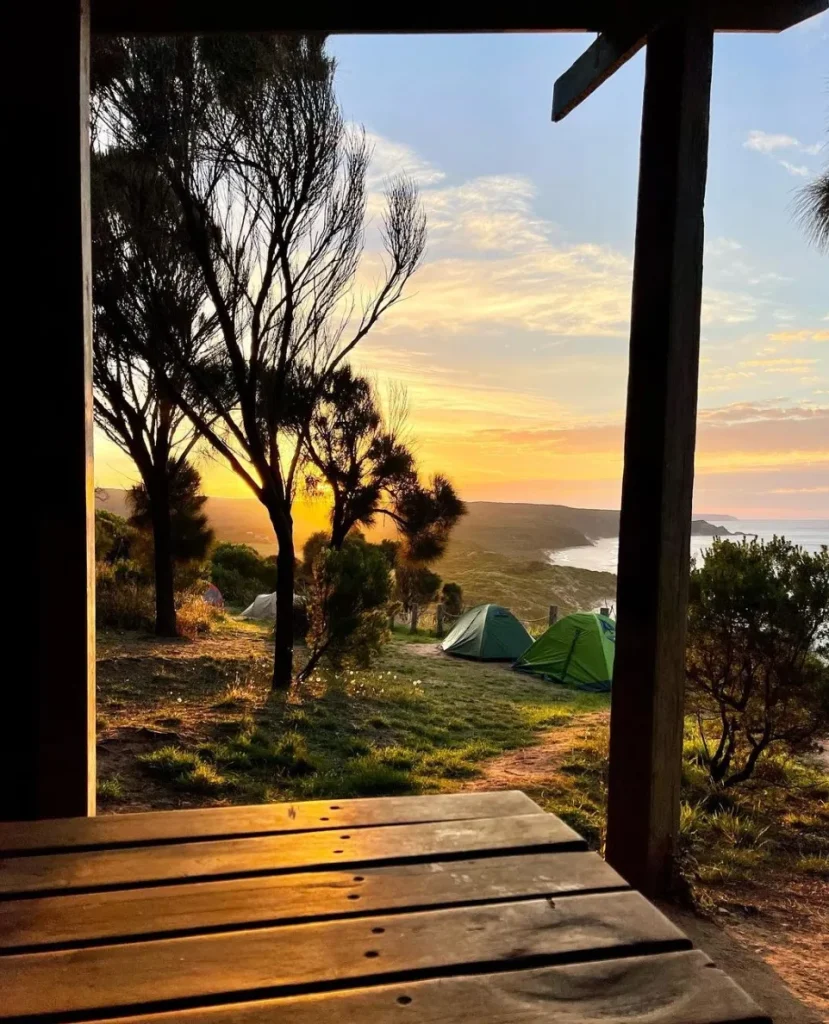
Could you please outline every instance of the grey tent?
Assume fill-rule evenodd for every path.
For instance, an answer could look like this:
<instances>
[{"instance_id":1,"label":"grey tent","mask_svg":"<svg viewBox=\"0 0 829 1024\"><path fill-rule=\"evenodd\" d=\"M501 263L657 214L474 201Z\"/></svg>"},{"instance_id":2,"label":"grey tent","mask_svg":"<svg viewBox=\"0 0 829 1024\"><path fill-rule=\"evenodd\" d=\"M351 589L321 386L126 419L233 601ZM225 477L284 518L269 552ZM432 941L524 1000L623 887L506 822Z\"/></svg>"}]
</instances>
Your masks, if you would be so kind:
<instances>
[{"instance_id":1,"label":"grey tent","mask_svg":"<svg viewBox=\"0 0 829 1024\"><path fill-rule=\"evenodd\" d=\"M492 604L478 606L464 613L441 644L442 650L449 654L483 660L501 660L516 661L532 644L532 638L523 625L508 609Z\"/></svg>"},{"instance_id":2,"label":"grey tent","mask_svg":"<svg viewBox=\"0 0 829 1024\"><path fill-rule=\"evenodd\" d=\"M241 618L269 620L274 620L276 613L276 592L269 594L262 594L257 596L251 604L241 614Z\"/></svg>"}]
</instances>

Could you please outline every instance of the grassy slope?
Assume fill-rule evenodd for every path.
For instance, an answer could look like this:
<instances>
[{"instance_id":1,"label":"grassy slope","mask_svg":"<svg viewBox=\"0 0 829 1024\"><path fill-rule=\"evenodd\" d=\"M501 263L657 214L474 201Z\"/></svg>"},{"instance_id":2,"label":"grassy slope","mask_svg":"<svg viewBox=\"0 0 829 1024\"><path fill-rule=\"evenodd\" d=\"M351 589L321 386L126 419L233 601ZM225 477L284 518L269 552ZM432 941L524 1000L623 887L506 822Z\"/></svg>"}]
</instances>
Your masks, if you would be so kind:
<instances>
[{"instance_id":1,"label":"grassy slope","mask_svg":"<svg viewBox=\"0 0 829 1024\"><path fill-rule=\"evenodd\" d=\"M268 693L269 650L262 635L248 630L176 647L151 640L105 638L99 663L99 737L102 749L100 790L105 810L220 802L240 803L321 796L376 795L457 788L460 780L476 775L479 762L504 750L532 743L539 729L568 723L576 713L608 706L606 696L584 694L517 675L501 665L471 663L436 654L428 647L394 639L374 669L343 673L319 672L302 693L285 700Z\"/></svg>"},{"instance_id":2,"label":"grassy slope","mask_svg":"<svg viewBox=\"0 0 829 1024\"><path fill-rule=\"evenodd\" d=\"M546 620L549 605L558 605L561 614L597 607L607 602L613 602L616 589L616 578L614 574L566 566L556 566L537 561L511 559L496 553L460 548L454 541L447 554L435 567L444 580L458 583L463 587L465 605L493 602L509 607L522 620Z\"/></svg>"}]
</instances>

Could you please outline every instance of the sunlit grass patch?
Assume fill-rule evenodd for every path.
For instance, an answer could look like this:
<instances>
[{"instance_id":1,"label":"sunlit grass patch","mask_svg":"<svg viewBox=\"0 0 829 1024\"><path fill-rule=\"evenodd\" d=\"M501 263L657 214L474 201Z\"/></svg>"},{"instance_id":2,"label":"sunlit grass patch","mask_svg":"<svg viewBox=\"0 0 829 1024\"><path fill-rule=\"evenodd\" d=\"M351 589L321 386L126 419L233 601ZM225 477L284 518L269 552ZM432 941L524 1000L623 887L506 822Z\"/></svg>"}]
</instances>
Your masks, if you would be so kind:
<instances>
[{"instance_id":1,"label":"sunlit grass patch","mask_svg":"<svg viewBox=\"0 0 829 1024\"><path fill-rule=\"evenodd\" d=\"M212 793L218 791L225 785L226 781L213 764L203 760L198 753L174 746L165 746L146 754L139 755L138 760L146 770L159 779L170 783L177 788L198 793Z\"/></svg>"},{"instance_id":2,"label":"sunlit grass patch","mask_svg":"<svg viewBox=\"0 0 829 1024\"><path fill-rule=\"evenodd\" d=\"M124 798L124 789L123 784L119 776L115 775L107 778L99 778L97 782L97 795L100 801L115 801Z\"/></svg>"},{"instance_id":3,"label":"sunlit grass patch","mask_svg":"<svg viewBox=\"0 0 829 1024\"><path fill-rule=\"evenodd\" d=\"M821 856L815 855L798 858L795 862L794 866L794 870L798 872L823 878L829 878L829 854Z\"/></svg>"}]
</instances>

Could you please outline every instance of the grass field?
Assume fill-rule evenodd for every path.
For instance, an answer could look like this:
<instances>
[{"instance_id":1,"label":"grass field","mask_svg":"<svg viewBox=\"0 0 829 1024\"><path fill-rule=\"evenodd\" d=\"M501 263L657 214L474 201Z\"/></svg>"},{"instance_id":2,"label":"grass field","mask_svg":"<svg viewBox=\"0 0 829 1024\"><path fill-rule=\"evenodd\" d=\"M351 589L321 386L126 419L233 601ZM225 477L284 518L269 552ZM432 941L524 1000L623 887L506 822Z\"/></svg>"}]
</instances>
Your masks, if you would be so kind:
<instances>
[{"instance_id":1,"label":"grass field","mask_svg":"<svg viewBox=\"0 0 829 1024\"><path fill-rule=\"evenodd\" d=\"M324 796L384 795L453 789L477 774L481 762L503 751L532 744L539 731L570 723L576 715L607 707L607 697L583 693L530 679L497 664L480 665L437 654L434 639L397 634L373 669L316 673L304 688L286 697L269 692L270 653L266 629L237 624L194 642L153 640L127 635L102 636L98 649L100 795L104 809L122 810L150 806L180 806L220 802L238 803Z\"/></svg>"}]
</instances>

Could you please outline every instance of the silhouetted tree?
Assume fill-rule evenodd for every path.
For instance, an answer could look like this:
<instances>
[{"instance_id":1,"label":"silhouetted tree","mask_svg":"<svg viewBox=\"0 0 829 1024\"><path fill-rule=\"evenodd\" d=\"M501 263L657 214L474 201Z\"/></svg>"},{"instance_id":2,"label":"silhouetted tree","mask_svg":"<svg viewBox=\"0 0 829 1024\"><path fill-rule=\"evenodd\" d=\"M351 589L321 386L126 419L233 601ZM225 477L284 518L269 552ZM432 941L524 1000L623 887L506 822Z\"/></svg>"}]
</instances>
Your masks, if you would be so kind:
<instances>
[{"instance_id":1,"label":"silhouetted tree","mask_svg":"<svg viewBox=\"0 0 829 1024\"><path fill-rule=\"evenodd\" d=\"M173 343L171 350L176 369L187 374L187 386L172 384L178 401L201 433L266 507L278 542L277 605L273 686L287 688L292 677L294 565L292 503L302 473L308 421L315 406L315 394L398 298L422 259L426 235L425 220L414 185L404 179L388 184L381 234L386 257L377 286L358 308L353 285L363 254L367 167L370 155L364 136L345 125L333 91L334 62L326 55L322 37L292 36L110 40L94 83L102 124L101 137L152 162L176 198L187 247L198 265L218 327L211 340L209 373ZM209 414L196 406L193 393L205 401Z\"/></svg>"},{"instance_id":2,"label":"silhouetted tree","mask_svg":"<svg viewBox=\"0 0 829 1024\"><path fill-rule=\"evenodd\" d=\"M169 466L168 492L170 527L170 552L174 564L183 564L204 559L214 538L204 507L207 499L201 492L201 476L192 464L185 462L172 462ZM131 510L130 524L140 530L153 533L154 515L153 503L144 483L133 486L128 493L128 500Z\"/></svg>"},{"instance_id":3,"label":"silhouetted tree","mask_svg":"<svg viewBox=\"0 0 829 1024\"><path fill-rule=\"evenodd\" d=\"M339 549L355 526L372 526L380 516L392 520L403 540L402 558L423 563L433 561L443 553L451 530L467 509L445 477L436 475L427 486L419 480L414 456L403 434L406 410L403 394L392 392L390 415L384 416L375 388L367 378L354 374L350 366L344 365L329 376L311 415L307 438L309 461L319 475L308 479L312 489L323 481L332 494L331 546Z\"/></svg>"},{"instance_id":4,"label":"silhouetted tree","mask_svg":"<svg viewBox=\"0 0 829 1024\"><path fill-rule=\"evenodd\" d=\"M140 475L144 518L152 533L156 606L155 629L159 635L177 635L174 595L174 541L171 520L171 493L190 482L187 460L199 434L177 403L174 391L187 385L176 363L166 355L172 345L194 363L212 330L211 320L202 313L206 295L199 269L182 242L179 210L167 183L150 164L118 149L92 156L93 373L95 421L105 434L132 459Z\"/></svg>"}]
</instances>

